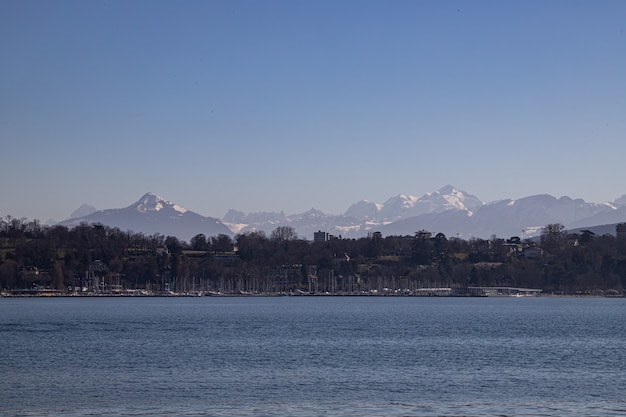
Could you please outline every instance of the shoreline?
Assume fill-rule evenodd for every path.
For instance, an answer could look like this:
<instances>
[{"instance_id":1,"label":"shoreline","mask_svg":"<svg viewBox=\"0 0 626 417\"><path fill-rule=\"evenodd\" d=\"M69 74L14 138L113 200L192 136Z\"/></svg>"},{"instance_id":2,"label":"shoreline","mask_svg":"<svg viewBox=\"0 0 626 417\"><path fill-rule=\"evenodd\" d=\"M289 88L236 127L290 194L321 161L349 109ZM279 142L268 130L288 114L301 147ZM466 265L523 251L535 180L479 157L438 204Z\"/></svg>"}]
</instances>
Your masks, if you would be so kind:
<instances>
[{"instance_id":1,"label":"shoreline","mask_svg":"<svg viewBox=\"0 0 626 417\"><path fill-rule=\"evenodd\" d=\"M449 294L381 293L295 293L291 292L267 293L234 293L208 292L177 293L173 292L167 293L144 293L136 294L114 293L67 293L52 291L17 290L15 291L4 291L0 293L0 298L168 298L229 297L351 297L397 297L404 298L408 297L423 298L626 298L626 294L559 294L547 293L525 294Z\"/></svg>"}]
</instances>

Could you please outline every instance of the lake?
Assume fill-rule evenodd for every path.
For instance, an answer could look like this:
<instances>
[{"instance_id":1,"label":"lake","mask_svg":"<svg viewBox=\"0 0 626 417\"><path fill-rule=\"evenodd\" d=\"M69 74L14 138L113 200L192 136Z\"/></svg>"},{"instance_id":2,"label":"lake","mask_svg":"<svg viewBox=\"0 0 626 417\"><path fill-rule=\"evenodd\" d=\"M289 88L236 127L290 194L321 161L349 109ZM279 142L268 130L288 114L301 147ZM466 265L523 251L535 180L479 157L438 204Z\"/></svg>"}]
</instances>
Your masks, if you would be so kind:
<instances>
[{"instance_id":1,"label":"lake","mask_svg":"<svg viewBox=\"0 0 626 417\"><path fill-rule=\"evenodd\" d=\"M621 416L626 414L626 299L533 297L508 298L390 297L313 297L61 298L0 298L0 415L20 416L368 416Z\"/></svg>"}]
</instances>

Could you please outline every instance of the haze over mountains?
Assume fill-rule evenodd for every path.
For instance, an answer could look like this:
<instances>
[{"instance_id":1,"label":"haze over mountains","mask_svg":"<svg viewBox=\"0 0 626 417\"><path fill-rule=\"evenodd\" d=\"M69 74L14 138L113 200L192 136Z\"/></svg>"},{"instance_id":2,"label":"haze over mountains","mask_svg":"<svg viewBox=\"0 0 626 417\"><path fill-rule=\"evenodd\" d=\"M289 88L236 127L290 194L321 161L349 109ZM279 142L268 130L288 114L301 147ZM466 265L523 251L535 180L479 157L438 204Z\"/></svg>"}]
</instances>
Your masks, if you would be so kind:
<instances>
[{"instance_id":1,"label":"haze over mountains","mask_svg":"<svg viewBox=\"0 0 626 417\"><path fill-rule=\"evenodd\" d=\"M194 236L200 233L210 236L221 234L233 235L231 231L218 219L203 216L185 209L151 193L147 193L136 202L126 208L98 210L84 216L74 217L58 223L62 225L72 226L82 223L99 223L124 230L130 230L148 235L157 234L175 236L183 240L188 241ZM82 205L81 209L85 209L86 205Z\"/></svg>"},{"instance_id":2,"label":"haze over mountains","mask_svg":"<svg viewBox=\"0 0 626 417\"><path fill-rule=\"evenodd\" d=\"M146 234L172 235L186 241L200 233L210 236L225 234L230 236L251 231L263 231L268 235L279 226L289 226L294 228L298 236L305 239L312 239L313 233L320 230L346 238L359 238L375 231L380 231L383 235L412 235L421 229L467 239L472 237L489 238L494 235L505 238L513 236L528 237L535 235L545 224L562 223L567 229L582 228L626 222L626 194L611 203L588 203L583 200L566 197L558 198L544 194L515 199L507 199L489 203L482 202L478 197L448 185L438 190L418 197L403 194L392 197L383 203L376 203L363 200L352 204L343 215L327 214L315 209L299 214L290 214L272 212L246 213L230 209L222 219L206 217L186 209L151 193L147 193L136 202L125 208L98 210L85 204L71 214L69 219L58 224L69 226L85 223L98 223Z\"/></svg>"}]
</instances>

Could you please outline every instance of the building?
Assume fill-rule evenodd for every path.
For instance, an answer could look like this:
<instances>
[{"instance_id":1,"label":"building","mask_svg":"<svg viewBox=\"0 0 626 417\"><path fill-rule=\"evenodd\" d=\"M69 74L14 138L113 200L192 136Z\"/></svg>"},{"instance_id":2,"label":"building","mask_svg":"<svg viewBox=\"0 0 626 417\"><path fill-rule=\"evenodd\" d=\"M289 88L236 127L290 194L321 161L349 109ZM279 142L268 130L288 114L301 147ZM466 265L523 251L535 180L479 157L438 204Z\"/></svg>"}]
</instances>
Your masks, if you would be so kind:
<instances>
[{"instance_id":1,"label":"building","mask_svg":"<svg viewBox=\"0 0 626 417\"><path fill-rule=\"evenodd\" d=\"M326 232L318 231L319 232L314 232L313 241L316 242L325 242L330 240L337 239L337 237Z\"/></svg>"},{"instance_id":2,"label":"building","mask_svg":"<svg viewBox=\"0 0 626 417\"><path fill-rule=\"evenodd\" d=\"M616 237L619 238L626 238L626 223L620 223L616 225Z\"/></svg>"}]
</instances>

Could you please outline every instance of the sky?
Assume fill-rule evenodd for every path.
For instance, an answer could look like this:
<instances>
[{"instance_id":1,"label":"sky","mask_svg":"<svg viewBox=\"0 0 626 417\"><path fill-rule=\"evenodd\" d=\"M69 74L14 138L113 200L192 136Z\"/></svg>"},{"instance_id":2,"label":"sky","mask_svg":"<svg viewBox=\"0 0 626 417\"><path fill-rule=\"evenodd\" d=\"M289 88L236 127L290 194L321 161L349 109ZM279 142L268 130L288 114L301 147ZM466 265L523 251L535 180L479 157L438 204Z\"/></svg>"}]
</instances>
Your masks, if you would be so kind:
<instances>
[{"instance_id":1,"label":"sky","mask_svg":"<svg viewBox=\"0 0 626 417\"><path fill-rule=\"evenodd\" d=\"M398 194L418 196L451 184L487 202L544 193L601 202L613 201L626 191L626 1L391 1L346 0L64 1L2 0L0 12L0 216L63 220L85 202L99 209L127 207L149 191L199 214L221 218L230 208L245 212L273 211L297 214L312 208L339 215L360 199L381 203Z\"/></svg>"}]
</instances>

